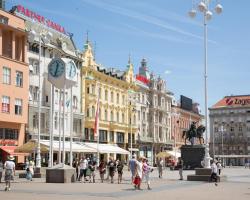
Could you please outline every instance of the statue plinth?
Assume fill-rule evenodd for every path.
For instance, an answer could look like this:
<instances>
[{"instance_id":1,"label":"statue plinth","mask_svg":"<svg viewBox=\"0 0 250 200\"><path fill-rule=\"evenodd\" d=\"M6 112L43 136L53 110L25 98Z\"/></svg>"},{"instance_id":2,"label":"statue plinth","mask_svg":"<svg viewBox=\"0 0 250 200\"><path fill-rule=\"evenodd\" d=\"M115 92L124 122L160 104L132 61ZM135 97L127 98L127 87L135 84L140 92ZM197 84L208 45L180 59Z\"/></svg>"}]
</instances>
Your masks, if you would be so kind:
<instances>
[{"instance_id":1,"label":"statue plinth","mask_svg":"<svg viewBox=\"0 0 250 200\"><path fill-rule=\"evenodd\" d=\"M204 160L205 152L205 146L203 145L183 145L181 148L181 156L184 163L183 167L185 168L183 169L188 169L192 170L196 168L200 168L204 167L201 165L203 158Z\"/></svg>"}]
</instances>

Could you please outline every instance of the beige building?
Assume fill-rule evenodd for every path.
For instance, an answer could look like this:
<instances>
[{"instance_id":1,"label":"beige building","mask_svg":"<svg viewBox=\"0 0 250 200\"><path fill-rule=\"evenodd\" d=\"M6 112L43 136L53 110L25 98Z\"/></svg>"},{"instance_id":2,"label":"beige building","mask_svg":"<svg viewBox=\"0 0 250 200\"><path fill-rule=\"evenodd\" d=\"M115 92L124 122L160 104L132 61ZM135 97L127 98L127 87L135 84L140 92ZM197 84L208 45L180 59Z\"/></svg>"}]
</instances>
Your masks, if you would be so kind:
<instances>
[{"instance_id":1,"label":"beige building","mask_svg":"<svg viewBox=\"0 0 250 200\"><path fill-rule=\"evenodd\" d=\"M29 71L26 58L27 52L26 37L24 20L9 13L2 10L0 10L0 64L0 102L1 100L0 109L0 160L6 160L6 158L9 154L18 155L14 153L14 149L18 146L23 144L25 133L25 124L27 123L28 115L28 79ZM16 162L23 162L23 156L18 156Z\"/></svg>"},{"instance_id":2,"label":"beige building","mask_svg":"<svg viewBox=\"0 0 250 200\"><path fill-rule=\"evenodd\" d=\"M85 114L85 124L84 141L89 142L96 143L97 139L94 134L95 120L98 98L99 96L99 141L103 144L116 144L120 147L127 150L131 147L131 129L132 131L132 147L135 147L137 129L136 122L136 112L133 112L135 106L133 101L128 97L130 96L129 91L135 91L133 66L129 60L126 71L122 71L112 68L105 68L97 64L93 55L91 44L88 40L85 45L85 48L83 56L84 63L81 74L82 84L82 107ZM105 153L100 156L101 159L106 159L110 156L116 158L125 159L125 156L117 153Z\"/></svg>"}]
</instances>

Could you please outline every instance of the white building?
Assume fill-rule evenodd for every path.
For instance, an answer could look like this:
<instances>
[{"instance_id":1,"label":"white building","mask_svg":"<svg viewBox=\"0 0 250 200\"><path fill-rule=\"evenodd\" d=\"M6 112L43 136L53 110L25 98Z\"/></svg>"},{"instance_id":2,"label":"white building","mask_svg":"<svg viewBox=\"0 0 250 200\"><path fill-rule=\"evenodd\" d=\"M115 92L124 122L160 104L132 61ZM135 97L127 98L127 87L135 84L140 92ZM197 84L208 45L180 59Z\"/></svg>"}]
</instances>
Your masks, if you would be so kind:
<instances>
[{"instance_id":1,"label":"white building","mask_svg":"<svg viewBox=\"0 0 250 200\"><path fill-rule=\"evenodd\" d=\"M42 140L50 140L50 123L53 122L53 131L55 140L59 140L59 128L62 132L63 119L62 121L63 115L59 121L59 109L61 105L61 113L63 113L63 92L61 92L61 100L60 97L60 90L56 88L52 91L51 83L48 80L48 65L53 58L63 57L71 59L74 61L78 69L77 76L77 85L72 88L73 97L72 102L70 98L70 90L66 90L65 95L66 102L65 117L65 135L66 141L69 140L70 132L70 103L73 103L73 141L81 141L83 133L84 117L81 108L81 89L80 68L82 65L82 59L78 52L72 39L72 35L65 32L64 28L57 24L33 12L33 16L28 14L30 11L20 6L12 8L16 15L26 19L26 31L35 31L37 35L34 40L29 39L28 44L28 53L27 53L30 71L29 78L29 110L28 125L26 130L27 134L26 140L31 139L36 139L38 136L38 116L39 94L39 69L40 71L40 76L41 94L42 98L41 103L41 130L40 132ZM52 33L52 37L48 44L45 43L46 38L42 37L40 70L39 67L39 34L45 33L45 36L48 32ZM54 106L54 119L50 119L50 111L52 103ZM54 102L51 102L52 92L54 95ZM57 159L55 154L54 159L55 161ZM62 124L58 124L60 120Z\"/></svg>"}]
</instances>

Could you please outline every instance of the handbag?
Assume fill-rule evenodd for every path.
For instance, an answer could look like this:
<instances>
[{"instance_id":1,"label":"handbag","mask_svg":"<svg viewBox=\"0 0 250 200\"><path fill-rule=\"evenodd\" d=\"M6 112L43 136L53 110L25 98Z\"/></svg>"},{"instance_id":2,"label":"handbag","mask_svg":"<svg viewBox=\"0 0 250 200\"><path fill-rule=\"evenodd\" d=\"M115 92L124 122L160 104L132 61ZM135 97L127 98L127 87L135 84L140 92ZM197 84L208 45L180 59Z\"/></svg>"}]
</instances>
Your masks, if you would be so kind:
<instances>
[{"instance_id":1,"label":"handbag","mask_svg":"<svg viewBox=\"0 0 250 200\"><path fill-rule=\"evenodd\" d=\"M133 183L136 185L139 185L140 183L140 177L138 176L137 175L134 179Z\"/></svg>"}]
</instances>

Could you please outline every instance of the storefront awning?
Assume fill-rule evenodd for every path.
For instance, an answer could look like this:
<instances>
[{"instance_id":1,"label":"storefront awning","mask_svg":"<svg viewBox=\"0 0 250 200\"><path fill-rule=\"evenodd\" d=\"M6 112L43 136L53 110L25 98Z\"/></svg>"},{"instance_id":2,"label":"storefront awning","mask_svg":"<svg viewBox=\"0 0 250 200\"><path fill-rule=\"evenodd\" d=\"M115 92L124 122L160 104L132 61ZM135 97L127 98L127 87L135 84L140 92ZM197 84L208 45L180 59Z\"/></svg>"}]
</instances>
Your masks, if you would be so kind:
<instances>
[{"instance_id":1,"label":"storefront awning","mask_svg":"<svg viewBox=\"0 0 250 200\"><path fill-rule=\"evenodd\" d=\"M83 152L89 153L93 153L97 152L95 148L92 148L86 145L84 144L86 143L76 142L72 142L72 152L79 153L85 153ZM53 150L55 151L59 151L59 141L54 141L53 144ZM65 141L65 150L66 152L70 152L70 141ZM48 149L50 145L50 141L46 140L41 140L41 144L42 144L48 147ZM63 144L61 141L61 150L63 150Z\"/></svg>"},{"instance_id":2,"label":"storefront awning","mask_svg":"<svg viewBox=\"0 0 250 200\"><path fill-rule=\"evenodd\" d=\"M132 148L133 153L134 152L138 152L140 150L137 148ZM129 151L131 151L131 148L128 148Z\"/></svg>"},{"instance_id":3,"label":"storefront awning","mask_svg":"<svg viewBox=\"0 0 250 200\"><path fill-rule=\"evenodd\" d=\"M98 149L99 147L99 152L102 153L108 153L123 154L131 154L126 150L121 148L114 144L99 144ZM88 147L93 148L97 151L97 143L83 143L86 144Z\"/></svg>"},{"instance_id":4,"label":"storefront awning","mask_svg":"<svg viewBox=\"0 0 250 200\"><path fill-rule=\"evenodd\" d=\"M29 155L27 153L23 153L15 152L15 148L16 150L17 146L0 146L0 150L1 149L7 153L8 154L14 156L24 156Z\"/></svg>"}]
</instances>

